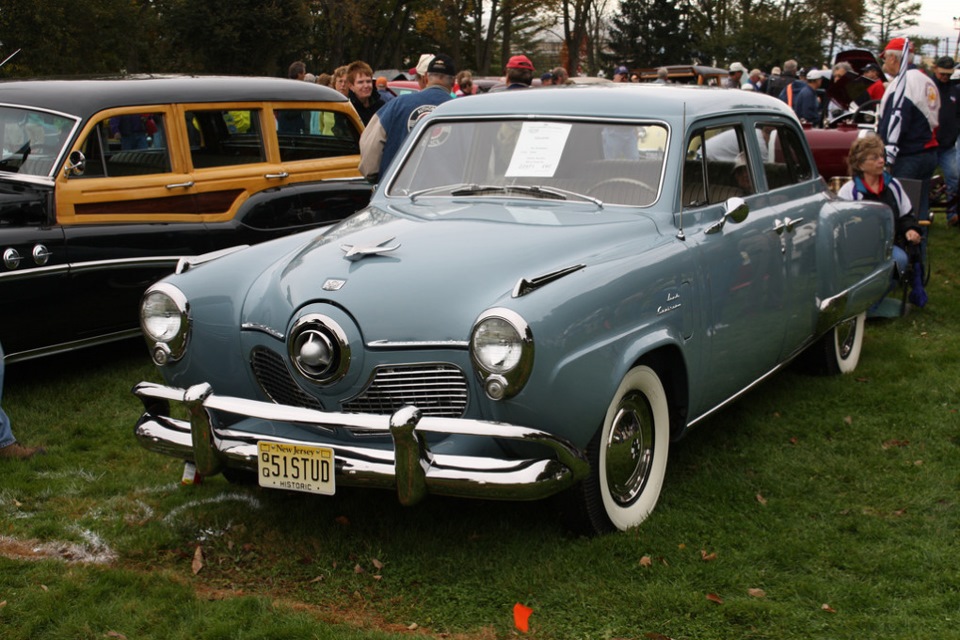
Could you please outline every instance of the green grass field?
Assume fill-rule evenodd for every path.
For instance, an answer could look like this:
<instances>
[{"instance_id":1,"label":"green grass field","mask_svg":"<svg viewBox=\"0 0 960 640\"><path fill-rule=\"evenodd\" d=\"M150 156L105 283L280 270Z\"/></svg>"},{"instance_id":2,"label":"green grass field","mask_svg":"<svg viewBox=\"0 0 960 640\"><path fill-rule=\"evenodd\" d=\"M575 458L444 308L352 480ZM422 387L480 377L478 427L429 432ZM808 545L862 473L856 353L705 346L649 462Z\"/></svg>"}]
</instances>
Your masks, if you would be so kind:
<instances>
[{"instance_id":1,"label":"green grass field","mask_svg":"<svg viewBox=\"0 0 960 640\"><path fill-rule=\"evenodd\" d=\"M343 490L331 499L231 485L219 476L192 487L180 486L181 463L140 449L131 432L141 408L128 390L141 379L159 380L139 342L10 366L3 400L20 440L46 445L50 454L27 462L0 462L0 637L7 639L66 639L442 638L486 640L524 636L514 625L513 606L520 602L533 610L528 637L542 639L767 639L960 638L960 522L959 335L960 233L945 227L941 216L931 233L930 304L898 320L870 321L858 372L841 378L817 378L786 370L673 446L661 503L638 530L590 539L569 536L549 503L503 503L431 498L413 509L400 506L390 492Z\"/></svg>"}]
</instances>

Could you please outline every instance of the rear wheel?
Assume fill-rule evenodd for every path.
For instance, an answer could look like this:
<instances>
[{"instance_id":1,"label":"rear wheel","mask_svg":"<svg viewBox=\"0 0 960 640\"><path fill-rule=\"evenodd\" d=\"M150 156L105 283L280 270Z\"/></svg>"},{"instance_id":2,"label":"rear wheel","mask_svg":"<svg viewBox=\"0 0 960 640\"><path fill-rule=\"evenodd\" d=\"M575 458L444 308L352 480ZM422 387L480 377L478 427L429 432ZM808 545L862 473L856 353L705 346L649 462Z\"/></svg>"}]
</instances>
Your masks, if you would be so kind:
<instances>
[{"instance_id":1,"label":"rear wheel","mask_svg":"<svg viewBox=\"0 0 960 640\"><path fill-rule=\"evenodd\" d=\"M624 377L608 408L602 425L588 446L587 453L591 466L590 476L563 496L563 510L569 526L580 533L593 534L616 530L625 530L641 524L654 509L660 493L665 474L669 443L669 409L664 388L657 373L646 365L633 369Z\"/></svg>"},{"instance_id":2,"label":"rear wheel","mask_svg":"<svg viewBox=\"0 0 960 640\"><path fill-rule=\"evenodd\" d=\"M865 312L839 323L828 332L803 355L807 368L818 374L827 375L845 374L853 372L858 364L862 348L865 326L866 313Z\"/></svg>"}]
</instances>

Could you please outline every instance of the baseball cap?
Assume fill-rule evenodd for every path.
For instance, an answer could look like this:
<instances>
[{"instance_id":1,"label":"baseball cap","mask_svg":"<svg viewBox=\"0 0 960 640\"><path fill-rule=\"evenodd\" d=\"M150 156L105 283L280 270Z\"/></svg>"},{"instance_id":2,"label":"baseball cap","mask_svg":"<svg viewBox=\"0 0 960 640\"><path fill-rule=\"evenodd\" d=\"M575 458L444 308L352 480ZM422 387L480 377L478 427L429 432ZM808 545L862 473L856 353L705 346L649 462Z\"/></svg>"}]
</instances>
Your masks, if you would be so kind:
<instances>
[{"instance_id":1,"label":"baseball cap","mask_svg":"<svg viewBox=\"0 0 960 640\"><path fill-rule=\"evenodd\" d=\"M730 73L740 72L747 73L749 72L742 63L738 62L735 62L730 65L729 70Z\"/></svg>"},{"instance_id":2,"label":"baseball cap","mask_svg":"<svg viewBox=\"0 0 960 640\"><path fill-rule=\"evenodd\" d=\"M626 66L619 66L615 69L614 74L617 75L627 75L629 72Z\"/></svg>"},{"instance_id":3,"label":"baseball cap","mask_svg":"<svg viewBox=\"0 0 960 640\"><path fill-rule=\"evenodd\" d=\"M426 73L435 73L451 75L456 75L456 69L455 64L452 58L446 54L440 53L430 59L426 69Z\"/></svg>"},{"instance_id":4,"label":"baseball cap","mask_svg":"<svg viewBox=\"0 0 960 640\"><path fill-rule=\"evenodd\" d=\"M956 64L953 58L949 56L942 56L936 60L935 67L943 72L947 73L952 72L955 68Z\"/></svg>"},{"instance_id":5,"label":"baseball cap","mask_svg":"<svg viewBox=\"0 0 960 640\"><path fill-rule=\"evenodd\" d=\"M551 72L547 72L543 74L542 74L540 78L542 82L546 82L552 80L554 76Z\"/></svg>"},{"instance_id":6,"label":"baseball cap","mask_svg":"<svg viewBox=\"0 0 960 640\"><path fill-rule=\"evenodd\" d=\"M902 51L904 47L905 42L905 38L900 37L891 39L884 48L884 51ZM911 40L909 47L909 51L911 52L915 49L913 43Z\"/></svg>"},{"instance_id":7,"label":"baseball cap","mask_svg":"<svg viewBox=\"0 0 960 640\"><path fill-rule=\"evenodd\" d=\"M506 65L506 69L521 69L533 71L534 69L534 65L526 55L515 55L509 59Z\"/></svg>"},{"instance_id":8,"label":"baseball cap","mask_svg":"<svg viewBox=\"0 0 960 640\"><path fill-rule=\"evenodd\" d=\"M878 73L882 73L881 67L875 64L871 63L864 66L861 73L865 73L869 71L874 71Z\"/></svg>"},{"instance_id":9,"label":"baseball cap","mask_svg":"<svg viewBox=\"0 0 960 640\"><path fill-rule=\"evenodd\" d=\"M432 54L422 54L419 59L418 63L415 68L416 73L419 75L425 75L427 72L427 68L428 66L435 56Z\"/></svg>"}]
</instances>

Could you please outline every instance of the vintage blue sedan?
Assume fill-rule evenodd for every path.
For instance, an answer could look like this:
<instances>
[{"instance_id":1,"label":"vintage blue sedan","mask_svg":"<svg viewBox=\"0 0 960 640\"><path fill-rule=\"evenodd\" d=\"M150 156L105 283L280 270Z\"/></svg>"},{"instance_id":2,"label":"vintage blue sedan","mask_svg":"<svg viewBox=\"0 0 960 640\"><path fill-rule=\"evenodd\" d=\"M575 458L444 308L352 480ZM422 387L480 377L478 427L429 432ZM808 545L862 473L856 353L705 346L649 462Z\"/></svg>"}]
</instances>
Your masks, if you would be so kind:
<instances>
[{"instance_id":1,"label":"vintage blue sedan","mask_svg":"<svg viewBox=\"0 0 960 640\"><path fill-rule=\"evenodd\" d=\"M140 383L134 390L146 408L134 431L146 449L194 462L203 476L223 472L231 480L255 474L261 486L330 495L342 486L390 488L408 505L430 494L520 500L555 497L571 527L590 532L635 527L651 514L661 491L671 442L795 358L825 372L851 372L861 355L865 310L886 291L891 275L892 215L884 205L839 201L819 177L801 127L787 105L766 96L712 88L635 85L511 91L450 101L418 124L383 178L369 206L330 228L290 236L225 255L198 257L146 291L141 308L142 330L166 384Z\"/></svg>"}]
</instances>

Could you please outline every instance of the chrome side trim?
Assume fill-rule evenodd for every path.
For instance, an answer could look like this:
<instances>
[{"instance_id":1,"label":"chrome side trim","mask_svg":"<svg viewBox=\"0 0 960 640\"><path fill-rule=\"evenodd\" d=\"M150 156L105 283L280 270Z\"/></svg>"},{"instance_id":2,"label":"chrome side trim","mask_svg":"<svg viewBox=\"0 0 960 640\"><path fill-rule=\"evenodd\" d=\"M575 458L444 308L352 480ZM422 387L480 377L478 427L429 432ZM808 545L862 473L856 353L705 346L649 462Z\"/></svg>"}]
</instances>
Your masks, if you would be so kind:
<instances>
[{"instance_id":1,"label":"chrome side trim","mask_svg":"<svg viewBox=\"0 0 960 640\"><path fill-rule=\"evenodd\" d=\"M335 443L337 483L343 486L395 488L402 504L415 504L429 493L450 496L525 500L542 498L569 487L590 473L585 453L566 440L535 428L479 420L423 417L418 409L407 406L391 415L336 413L216 395L208 383L182 389L142 381L133 390L146 407L134 430L137 440L148 450L177 458L194 460L201 475L212 475L225 468L257 470L257 441L310 445L317 443L221 428L216 415L221 412L269 421L296 423L321 437L332 436L339 428L355 434L390 434L394 444L393 450ZM496 458L432 453L422 437L424 433L473 436L542 444L552 452L551 458ZM170 402L182 403L190 414L190 423L168 417Z\"/></svg>"},{"instance_id":2,"label":"chrome side trim","mask_svg":"<svg viewBox=\"0 0 960 640\"><path fill-rule=\"evenodd\" d=\"M156 256L152 257L129 258L113 260L103 260L73 263L64 263L42 267L30 267L15 271L0 273L0 279L19 279L36 275L47 275L61 273L78 273L107 270L117 267L136 266L140 267L144 266L173 269L181 258L177 256Z\"/></svg>"},{"instance_id":3,"label":"chrome side trim","mask_svg":"<svg viewBox=\"0 0 960 640\"><path fill-rule=\"evenodd\" d=\"M271 327L256 323L243 323L241 326L241 331L254 331L266 334L280 341L285 341L285 334Z\"/></svg>"},{"instance_id":4,"label":"chrome side trim","mask_svg":"<svg viewBox=\"0 0 960 640\"><path fill-rule=\"evenodd\" d=\"M249 247L250 245L244 244L213 251L196 256L190 256L180 257L175 269L175 273L179 274L206 262L228 255Z\"/></svg>"},{"instance_id":5,"label":"chrome side trim","mask_svg":"<svg viewBox=\"0 0 960 640\"><path fill-rule=\"evenodd\" d=\"M586 264L577 264L529 279L525 278L520 279L515 286L512 293L512 298L517 298L532 292L550 283L560 279L565 276L585 268Z\"/></svg>"},{"instance_id":6,"label":"chrome side trim","mask_svg":"<svg viewBox=\"0 0 960 640\"><path fill-rule=\"evenodd\" d=\"M142 336L140 328L136 328L112 333L102 336L53 345L35 349L13 353L6 353L4 361L8 364L39 358L110 343Z\"/></svg>"},{"instance_id":7,"label":"chrome side trim","mask_svg":"<svg viewBox=\"0 0 960 640\"><path fill-rule=\"evenodd\" d=\"M44 267L29 267L13 271L8 271L0 273L0 281L10 280L11 281L23 279L39 275L50 275L65 274L70 271L70 265L66 264L58 264Z\"/></svg>"},{"instance_id":8,"label":"chrome side trim","mask_svg":"<svg viewBox=\"0 0 960 640\"><path fill-rule=\"evenodd\" d=\"M776 373L780 371L790 363L790 359L778 365L735 394L687 423L687 428L690 428L710 416L724 407L739 399L751 390L765 381Z\"/></svg>"},{"instance_id":9,"label":"chrome side trim","mask_svg":"<svg viewBox=\"0 0 960 640\"><path fill-rule=\"evenodd\" d=\"M366 343L366 346L371 349L413 349L436 348L440 349L447 348L465 349L469 347L469 341L446 340L430 341L404 341L374 340Z\"/></svg>"},{"instance_id":10,"label":"chrome side trim","mask_svg":"<svg viewBox=\"0 0 960 640\"><path fill-rule=\"evenodd\" d=\"M848 290L824 300L817 301L819 311L816 326L816 334L819 335L824 333L849 315L847 311L849 304L850 291Z\"/></svg>"},{"instance_id":11,"label":"chrome side trim","mask_svg":"<svg viewBox=\"0 0 960 640\"><path fill-rule=\"evenodd\" d=\"M117 266L151 266L168 268L172 269L180 258L179 256L151 256L153 257L130 258L111 260L102 260L77 263L71 263L68 265L71 272L99 271L113 268Z\"/></svg>"}]
</instances>

